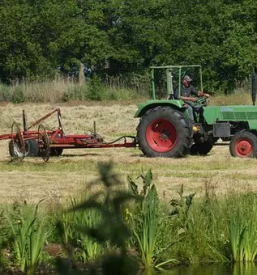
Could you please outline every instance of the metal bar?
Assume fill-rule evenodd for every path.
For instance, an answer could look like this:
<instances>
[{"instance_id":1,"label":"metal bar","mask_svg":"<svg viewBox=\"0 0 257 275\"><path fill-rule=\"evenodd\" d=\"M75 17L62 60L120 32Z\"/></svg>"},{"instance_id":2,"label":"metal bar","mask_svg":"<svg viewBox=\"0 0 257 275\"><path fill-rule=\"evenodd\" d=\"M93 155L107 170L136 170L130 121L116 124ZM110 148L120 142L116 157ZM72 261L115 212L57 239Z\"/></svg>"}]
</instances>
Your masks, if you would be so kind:
<instances>
[{"instance_id":1,"label":"metal bar","mask_svg":"<svg viewBox=\"0 0 257 275\"><path fill-rule=\"evenodd\" d=\"M13 139L11 138L15 135L9 134L3 134L5 135L0 135L0 140L2 140Z\"/></svg>"},{"instance_id":2,"label":"metal bar","mask_svg":"<svg viewBox=\"0 0 257 275\"><path fill-rule=\"evenodd\" d=\"M80 149L85 148L83 149L89 148L93 149L102 148L132 148L137 146L137 144L134 140L133 142L129 142L122 144L89 144L91 143L85 144L55 144L51 143L50 146L50 148L55 148L72 149Z\"/></svg>"},{"instance_id":3,"label":"metal bar","mask_svg":"<svg viewBox=\"0 0 257 275\"><path fill-rule=\"evenodd\" d=\"M171 65L169 66L151 66L150 69L165 69L176 68L180 69L178 68L190 68L197 67L201 67L201 65Z\"/></svg>"},{"instance_id":4,"label":"metal bar","mask_svg":"<svg viewBox=\"0 0 257 275\"><path fill-rule=\"evenodd\" d=\"M151 75L152 89L152 96L155 101L156 99L156 94L155 87L154 72L154 68L152 68L151 71Z\"/></svg>"},{"instance_id":5,"label":"metal bar","mask_svg":"<svg viewBox=\"0 0 257 275\"><path fill-rule=\"evenodd\" d=\"M166 87L167 91L167 97L169 94L173 94L173 92L171 88L172 88L172 80L171 71L168 69L166 69L166 74L167 84L166 82L167 88Z\"/></svg>"},{"instance_id":6,"label":"metal bar","mask_svg":"<svg viewBox=\"0 0 257 275\"><path fill-rule=\"evenodd\" d=\"M202 73L202 68L200 65L200 91L204 92L203 91L203 86Z\"/></svg>"},{"instance_id":7,"label":"metal bar","mask_svg":"<svg viewBox=\"0 0 257 275\"><path fill-rule=\"evenodd\" d=\"M28 130L27 125L27 121L25 111L24 109L22 112L23 123L23 127L24 131L27 131Z\"/></svg>"},{"instance_id":8,"label":"metal bar","mask_svg":"<svg viewBox=\"0 0 257 275\"><path fill-rule=\"evenodd\" d=\"M46 115L38 120L31 124L28 128L29 129L37 125L47 118L51 116L53 113L58 112L59 108L57 109L56 109Z\"/></svg>"},{"instance_id":9,"label":"metal bar","mask_svg":"<svg viewBox=\"0 0 257 275\"><path fill-rule=\"evenodd\" d=\"M93 133L94 137L98 136L97 135L96 130L96 122L94 120L93 125L94 132Z\"/></svg>"},{"instance_id":10,"label":"metal bar","mask_svg":"<svg viewBox=\"0 0 257 275\"><path fill-rule=\"evenodd\" d=\"M180 67L179 70L179 81L178 86L179 84L178 89L178 99L180 99L181 95L181 86L182 74L182 70L181 72L182 67Z\"/></svg>"},{"instance_id":11,"label":"metal bar","mask_svg":"<svg viewBox=\"0 0 257 275\"><path fill-rule=\"evenodd\" d=\"M256 74L254 66L253 69L251 81L251 91L252 101L253 105L255 105L256 99Z\"/></svg>"},{"instance_id":12,"label":"metal bar","mask_svg":"<svg viewBox=\"0 0 257 275\"><path fill-rule=\"evenodd\" d=\"M64 135L63 131L62 122L62 117L60 109L59 108L55 110L57 110L57 115L58 121L60 132L59 132L62 137Z\"/></svg>"}]
</instances>

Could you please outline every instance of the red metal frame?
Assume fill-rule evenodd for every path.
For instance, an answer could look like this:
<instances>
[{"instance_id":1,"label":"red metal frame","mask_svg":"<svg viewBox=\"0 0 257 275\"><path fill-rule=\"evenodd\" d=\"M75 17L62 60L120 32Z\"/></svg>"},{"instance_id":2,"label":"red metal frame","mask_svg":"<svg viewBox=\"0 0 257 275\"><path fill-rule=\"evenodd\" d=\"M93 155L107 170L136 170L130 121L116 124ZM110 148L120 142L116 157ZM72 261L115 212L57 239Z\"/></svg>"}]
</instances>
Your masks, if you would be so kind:
<instances>
[{"instance_id":1,"label":"red metal frame","mask_svg":"<svg viewBox=\"0 0 257 275\"><path fill-rule=\"evenodd\" d=\"M57 108L47 114L38 120L34 122L27 128L26 117L24 110L23 113L23 131L21 131L22 136L25 141L32 139L38 139L39 132L34 130L29 130L42 122L46 119L55 113L57 113L58 127L56 130L46 131L50 141L50 148L61 148L65 149L80 148L112 148L123 147L128 148L137 146L137 142L136 137L130 136L123 136L119 138L115 141L106 143L100 136L96 134L95 127L94 123L94 132L90 135L86 134L68 135L64 134L62 125L61 120L61 112L59 108ZM14 138L14 134L5 134L0 136L0 140L5 140ZM133 139L131 142L127 142L127 138ZM116 143L121 140L122 140L123 138L123 143Z\"/></svg>"}]
</instances>

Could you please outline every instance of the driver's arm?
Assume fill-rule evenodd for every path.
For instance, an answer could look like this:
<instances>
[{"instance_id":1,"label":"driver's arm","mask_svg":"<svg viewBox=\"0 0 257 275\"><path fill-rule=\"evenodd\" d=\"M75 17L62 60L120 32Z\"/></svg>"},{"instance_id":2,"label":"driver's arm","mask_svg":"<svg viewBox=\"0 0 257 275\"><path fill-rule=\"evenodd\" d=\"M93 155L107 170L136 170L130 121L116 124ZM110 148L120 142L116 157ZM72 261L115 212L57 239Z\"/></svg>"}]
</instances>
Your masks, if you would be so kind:
<instances>
[{"instance_id":1,"label":"driver's arm","mask_svg":"<svg viewBox=\"0 0 257 275\"><path fill-rule=\"evenodd\" d=\"M209 94L199 91L198 94L199 97L204 97L209 98Z\"/></svg>"},{"instance_id":2,"label":"driver's arm","mask_svg":"<svg viewBox=\"0 0 257 275\"><path fill-rule=\"evenodd\" d=\"M197 98L195 97L189 97L181 96L180 99L182 99L184 101L189 101L193 102L197 101Z\"/></svg>"},{"instance_id":3,"label":"driver's arm","mask_svg":"<svg viewBox=\"0 0 257 275\"><path fill-rule=\"evenodd\" d=\"M192 88L191 93L192 94L198 97L204 97L208 98L209 96L209 94L207 94L201 91L196 90L193 86Z\"/></svg>"}]
</instances>

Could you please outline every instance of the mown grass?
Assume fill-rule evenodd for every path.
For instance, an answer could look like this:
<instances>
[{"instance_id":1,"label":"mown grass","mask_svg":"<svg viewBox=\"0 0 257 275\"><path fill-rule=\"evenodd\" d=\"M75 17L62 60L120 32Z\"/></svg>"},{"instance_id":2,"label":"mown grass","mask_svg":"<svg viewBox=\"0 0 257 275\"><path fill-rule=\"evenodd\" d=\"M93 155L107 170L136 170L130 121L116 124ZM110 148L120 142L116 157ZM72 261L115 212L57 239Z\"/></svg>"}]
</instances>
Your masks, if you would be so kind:
<instances>
[{"instance_id":1,"label":"mown grass","mask_svg":"<svg viewBox=\"0 0 257 275\"><path fill-rule=\"evenodd\" d=\"M172 196L176 193L174 189L181 184L187 186L188 192L195 191L199 191L197 196L202 196L205 182L212 182L217 193L221 195L228 192L233 188L236 190L245 190L246 188L253 191L257 189L257 182L256 159L237 159L230 156L228 148L222 147L215 147L206 157L196 156L189 156L183 159L172 159L156 158L154 159L143 157L139 149L93 149L64 150L63 156L51 158L48 163L44 163L41 158L25 158L23 162L10 162L10 158L7 150L2 156L3 159L0 164L2 183L0 188L1 202L10 203L19 199L25 199L29 201L35 201L46 198L49 202L57 196L62 200L72 195L80 192L84 184L88 185L96 178L97 170L97 163L100 161L112 161L115 165L114 169L120 176L122 180L126 179L126 175L134 176L145 172L152 168L154 179L159 182L156 186L161 196L166 198Z\"/></svg>"}]
</instances>

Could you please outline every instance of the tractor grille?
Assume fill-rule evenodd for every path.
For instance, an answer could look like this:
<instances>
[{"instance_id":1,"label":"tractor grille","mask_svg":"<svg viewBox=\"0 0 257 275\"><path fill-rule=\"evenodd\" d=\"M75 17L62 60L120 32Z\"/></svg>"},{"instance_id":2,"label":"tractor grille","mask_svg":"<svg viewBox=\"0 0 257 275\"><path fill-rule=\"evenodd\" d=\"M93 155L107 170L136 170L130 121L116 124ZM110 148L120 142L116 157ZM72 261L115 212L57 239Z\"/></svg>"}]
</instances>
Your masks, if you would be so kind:
<instances>
[{"instance_id":1,"label":"tractor grille","mask_svg":"<svg viewBox=\"0 0 257 275\"><path fill-rule=\"evenodd\" d=\"M250 120L257 119L257 112L222 112L222 116L224 120Z\"/></svg>"},{"instance_id":2,"label":"tractor grille","mask_svg":"<svg viewBox=\"0 0 257 275\"><path fill-rule=\"evenodd\" d=\"M252 113L247 113L248 120L249 119L257 119L257 113L255 112L250 112Z\"/></svg>"},{"instance_id":3,"label":"tractor grille","mask_svg":"<svg viewBox=\"0 0 257 275\"><path fill-rule=\"evenodd\" d=\"M235 119L234 113L235 114L234 112L222 112L222 116L224 120L231 120Z\"/></svg>"}]
</instances>

